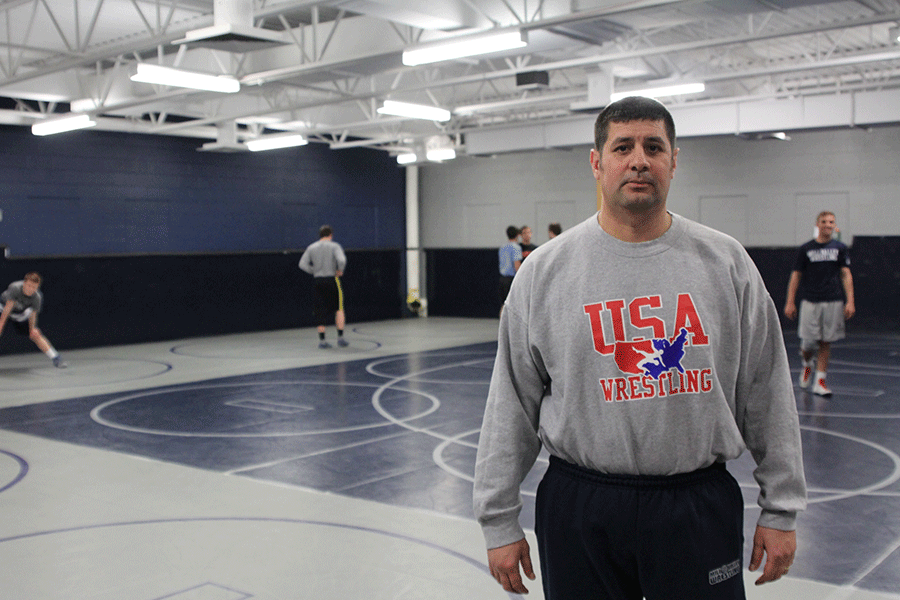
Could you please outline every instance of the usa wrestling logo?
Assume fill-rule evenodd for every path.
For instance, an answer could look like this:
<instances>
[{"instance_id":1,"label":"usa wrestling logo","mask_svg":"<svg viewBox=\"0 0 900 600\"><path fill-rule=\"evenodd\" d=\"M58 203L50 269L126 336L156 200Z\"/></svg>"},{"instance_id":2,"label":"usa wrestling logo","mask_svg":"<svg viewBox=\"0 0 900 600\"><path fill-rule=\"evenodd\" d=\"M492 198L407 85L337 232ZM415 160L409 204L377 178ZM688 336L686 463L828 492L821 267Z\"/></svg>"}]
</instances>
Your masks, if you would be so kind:
<instances>
[{"instance_id":1,"label":"usa wrestling logo","mask_svg":"<svg viewBox=\"0 0 900 600\"><path fill-rule=\"evenodd\" d=\"M606 402L620 402L712 391L712 369L685 369L682 363L688 347L709 345L709 339L704 331L702 322L690 294L679 294L672 337L667 337L665 323L651 313L662 309L662 298L658 296L647 296L634 299L626 305L625 300L613 300L586 305L583 309L589 320L595 353L612 357L624 376L600 379L599 384ZM636 337L626 340L626 321L634 330L651 329L652 338ZM604 326L604 321L611 326L612 339L608 341Z\"/></svg>"}]
</instances>

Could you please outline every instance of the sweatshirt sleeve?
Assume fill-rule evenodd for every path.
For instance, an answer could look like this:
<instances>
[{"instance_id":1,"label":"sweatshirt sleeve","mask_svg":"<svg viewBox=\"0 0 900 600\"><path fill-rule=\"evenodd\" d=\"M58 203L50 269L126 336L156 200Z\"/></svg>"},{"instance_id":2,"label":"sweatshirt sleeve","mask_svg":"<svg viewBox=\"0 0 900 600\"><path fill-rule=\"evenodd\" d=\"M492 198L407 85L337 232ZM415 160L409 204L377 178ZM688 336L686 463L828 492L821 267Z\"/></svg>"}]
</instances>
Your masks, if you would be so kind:
<instances>
[{"instance_id":1,"label":"sweatshirt sleeve","mask_svg":"<svg viewBox=\"0 0 900 600\"><path fill-rule=\"evenodd\" d=\"M513 543L523 538L524 533L518 519L522 506L520 485L535 462L541 446L538 433L540 407L548 380L540 359L529 346L527 323L507 304L501 316L497 355L492 376L476 459L473 503L476 517L481 525L489 549Z\"/></svg>"},{"instance_id":2,"label":"sweatshirt sleeve","mask_svg":"<svg viewBox=\"0 0 900 600\"><path fill-rule=\"evenodd\" d=\"M300 260L298 265L300 269L309 274L313 274L313 267L310 258L310 251L309 246L304 252Z\"/></svg>"},{"instance_id":3,"label":"sweatshirt sleeve","mask_svg":"<svg viewBox=\"0 0 900 600\"><path fill-rule=\"evenodd\" d=\"M344 271L347 261L345 253L340 245L336 245L335 255L337 266L337 271Z\"/></svg>"},{"instance_id":4,"label":"sweatshirt sleeve","mask_svg":"<svg viewBox=\"0 0 900 600\"><path fill-rule=\"evenodd\" d=\"M745 442L757 465L753 475L760 487L759 504L762 509L758 524L767 527L787 531L795 529L796 513L805 509L807 497L800 437L799 422L787 357L777 310L749 256L744 256L751 276L741 298L743 306L740 334L740 367L736 390L736 411L737 423Z\"/></svg>"}]
</instances>

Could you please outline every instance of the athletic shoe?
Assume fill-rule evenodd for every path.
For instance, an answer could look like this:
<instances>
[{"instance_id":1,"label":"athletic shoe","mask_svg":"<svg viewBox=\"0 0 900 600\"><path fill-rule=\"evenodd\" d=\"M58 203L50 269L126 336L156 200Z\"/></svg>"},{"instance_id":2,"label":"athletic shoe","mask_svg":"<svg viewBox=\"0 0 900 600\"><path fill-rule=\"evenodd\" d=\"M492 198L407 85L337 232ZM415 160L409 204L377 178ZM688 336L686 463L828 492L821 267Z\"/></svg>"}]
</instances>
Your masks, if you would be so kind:
<instances>
[{"instance_id":1,"label":"athletic shoe","mask_svg":"<svg viewBox=\"0 0 900 600\"><path fill-rule=\"evenodd\" d=\"M350 343L342 337L340 337L337 342L338 346L343 347L347 347Z\"/></svg>"},{"instance_id":2,"label":"athletic shoe","mask_svg":"<svg viewBox=\"0 0 900 600\"><path fill-rule=\"evenodd\" d=\"M56 357L52 359L53 365L58 368L67 368L68 364L64 361L62 360L61 356L57 355Z\"/></svg>"},{"instance_id":3,"label":"athletic shoe","mask_svg":"<svg viewBox=\"0 0 900 600\"><path fill-rule=\"evenodd\" d=\"M325 341L321 341L318 346L319 349L328 349L332 347L329 343Z\"/></svg>"},{"instance_id":4,"label":"athletic shoe","mask_svg":"<svg viewBox=\"0 0 900 600\"><path fill-rule=\"evenodd\" d=\"M808 388L813 380L815 364L812 360L808 364L804 364L801 369L799 380L799 386L804 389Z\"/></svg>"},{"instance_id":5,"label":"athletic shoe","mask_svg":"<svg viewBox=\"0 0 900 600\"><path fill-rule=\"evenodd\" d=\"M828 396L833 395L831 391L826 385L824 378L819 378L815 383L812 388L812 393L823 396Z\"/></svg>"}]
</instances>

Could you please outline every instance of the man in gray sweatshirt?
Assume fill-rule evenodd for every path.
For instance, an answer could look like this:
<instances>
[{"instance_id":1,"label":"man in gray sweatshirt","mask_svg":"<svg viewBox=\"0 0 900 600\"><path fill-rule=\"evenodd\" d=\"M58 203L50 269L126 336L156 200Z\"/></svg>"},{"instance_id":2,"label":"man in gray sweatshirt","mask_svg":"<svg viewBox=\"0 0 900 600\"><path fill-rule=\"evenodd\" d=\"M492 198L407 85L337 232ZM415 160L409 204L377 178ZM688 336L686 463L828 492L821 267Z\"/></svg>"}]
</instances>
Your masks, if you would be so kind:
<instances>
[{"instance_id":1,"label":"man in gray sweatshirt","mask_svg":"<svg viewBox=\"0 0 900 600\"><path fill-rule=\"evenodd\" d=\"M325 339L326 326L329 316L333 314L337 330L337 342L339 346L347 346L348 342L344 338L345 316L340 278L346 265L346 257L340 244L333 241L333 229L328 225L323 225L319 231L320 240L307 247L299 262L299 268L313 276L315 284L315 312L320 349L326 349L332 347Z\"/></svg>"},{"instance_id":2,"label":"man in gray sweatshirt","mask_svg":"<svg viewBox=\"0 0 900 600\"><path fill-rule=\"evenodd\" d=\"M546 600L603 600L743 599L743 500L740 487L724 466L748 449L755 460L761 512L753 541L750 571L766 563L757 584L776 580L788 572L796 550L795 517L807 504L797 411L777 311L752 260L736 240L666 210L666 199L676 166L675 127L668 110L653 99L629 98L609 105L598 117L590 163L603 194L601 211L534 251L518 272L501 316L498 349L476 459L474 507L486 539L491 573L508 592L527 593L521 573L534 579L530 551L518 518L522 503L519 487L544 446L552 457L538 491L535 520Z\"/></svg>"}]
</instances>

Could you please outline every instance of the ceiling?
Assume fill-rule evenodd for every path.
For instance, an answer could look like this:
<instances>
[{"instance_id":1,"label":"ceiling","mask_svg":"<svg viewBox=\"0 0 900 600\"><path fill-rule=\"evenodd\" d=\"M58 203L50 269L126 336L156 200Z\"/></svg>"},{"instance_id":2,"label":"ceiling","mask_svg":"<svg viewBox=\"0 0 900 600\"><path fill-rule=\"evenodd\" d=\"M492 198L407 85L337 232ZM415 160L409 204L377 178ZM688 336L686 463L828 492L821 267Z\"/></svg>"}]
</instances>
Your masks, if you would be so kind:
<instances>
[{"instance_id":1,"label":"ceiling","mask_svg":"<svg viewBox=\"0 0 900 600\"><path fill-rule=\"evenodd\" d=\"M598 110L605 102L604 92L633 90L658 82L705 82L705 92L661 99L675 109L701 108L699 114L715 114L715 107L758 101L849 98L858 93L900 90L900 46L895 39L900 13L900 0L330 0L0 0L0 123L26 126L73 111L89 112L102 130L199 138L198 150L241 151L246 140L293 130L333 148L368 147L396 154L449 143L465 155L468 137L530 126L559 124ZM528 47L504 53L411 67L400 61L403 49L448 37L467 36L492 28L518 28L527 33ZM137 62L158 63L194 71L235 76L241 83L240 93L224 94L136 83L129 79ZM387 99L439 106L454 112L450 121L440 123L382 115L375 110Z\"/></svg>"}]
</instances>

